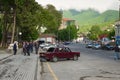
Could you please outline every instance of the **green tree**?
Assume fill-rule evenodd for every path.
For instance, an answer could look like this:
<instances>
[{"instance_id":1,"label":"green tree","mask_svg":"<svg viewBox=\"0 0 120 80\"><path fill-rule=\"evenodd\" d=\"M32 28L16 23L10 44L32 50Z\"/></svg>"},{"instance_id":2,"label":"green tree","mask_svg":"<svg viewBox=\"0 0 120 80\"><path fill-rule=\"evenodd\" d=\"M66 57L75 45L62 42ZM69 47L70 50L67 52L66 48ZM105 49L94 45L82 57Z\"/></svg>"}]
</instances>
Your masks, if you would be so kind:
<instances>
[{"instance_id":1,"label":"green tree","mask_svg":"<svg viewBox=\"0 0 120 80\"><path fill-rule=\"evenodd\" d=\"M62 30L59 30L58 33L58 40L61 41L70 41L77 38L77 31L78 31L75 25L70 25L72 26L67 26L67 28Z\"/></svg>"},{"instance_id":2,"label":"green tree","mask_svg":"<svg viewBox=\"0 0 120 80\"><path fill-rule=\"evenodd\" d=\"M41 17L37 15L39 15L39 13L41 6L36 3L35 0L31 0L27 1L29 0L24 0L24 3L18 6L17 15L17 26L19 31L22 32L22 40L28 40L26 41L34 40L38 38L38 34L39 34L37 30L37 26L42 25L37 21L41 18L38 17Z\"/></svg>"},{"instance_id":3,"label":"green tree","mask_svg":"<svg viewBox=\"0 0 120 80\"><path fill-rule=\"evenodd\" d=\"M60 12L56 10L54 6L50 5L46 5L48 6L45 8L44 8L36 2L34 1L36 0L10 0L12 1L4 0L0 0L0 9L3 13L4 14L3 19L1 32L3 32L2 35L2 42L1 42L2 44L7 43L7 37L8 33L12 34L11 42L13 42L13 40L17 40L18 38L18 33L21 32L22 32L22 40L34 40L38 38L39 36L40 27L42 27L42 26L47 28L47 33L52 33L56 34L57 31L59 26L60 26L62 16Z\"/></svg>"},{"instance_id":4,"label":"green tree","mask_svg":"<svg viewBox=\"0 0 120 80\"><path fill-rule=\"evenodd\" d=\"M14 8L15 4L15 2L14 4L15 0L10 1L6 0L0 0L0 8L1 12L3 15L3 21L2 26L3 24L2 29L2 37L1 46L5 46L7 42L7 35L9 31L10 27L13 28L11 27L12 23L12 18L13 10L15 7Z\"/></svg>"},{"instance_id":5,"label":"green tree","mask_svg":"<svg viewBox=\"0 0 120 80\"><path fill-rule=\"evenodd\" d=\"M97 40L101 32L101 30L99 26L97 25L95 25L91 27L91 29L88 34L89 39L93 40Z\"/></svg>"},{"instance_id":6,"label":"green tree","mask_svg":"<svg viewBox=\"0 0 120 80\"><path fill-rule=\"evenodd\" d=\"M57 35L57 32L60 25L61 24L62 14L61 12L56 10L56 8L52 5L48 4L45 9L47 14L46 18L47 17L46 19L48 19L44 21L46 21L46 24L44 24L47 28L46 33L53 33Z\"/></svg>"},{"instance_id":7,"label":"green tree","mask_svg":"<svg viewBox=\"0 0 120 80\"><path fill-rule=\"evenodd\" d=\"M111 29L108 36L111 40L115 35L115 30L113 29Z\"/></svg>"},{"instance_id":8,"label":"green tree","mask_svg":"<svg viewBox=\"0 0 120 80\"><path fill-rule=\"evenodd\" d=\"M1 14L0 16L0 43L2 39L2 23Z\"/></svg>"}]
</instances>

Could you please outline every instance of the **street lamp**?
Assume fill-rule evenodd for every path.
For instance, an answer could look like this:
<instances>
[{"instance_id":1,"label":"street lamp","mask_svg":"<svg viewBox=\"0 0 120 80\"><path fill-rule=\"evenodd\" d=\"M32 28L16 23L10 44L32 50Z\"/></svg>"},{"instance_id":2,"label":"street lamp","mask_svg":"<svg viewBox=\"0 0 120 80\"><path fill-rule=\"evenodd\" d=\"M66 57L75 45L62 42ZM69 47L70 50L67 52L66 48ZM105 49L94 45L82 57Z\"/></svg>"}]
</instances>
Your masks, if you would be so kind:
<instances>
[{"instance_id":1,"label":"street lamp","mask_svg":"<svg viewBox=\"0 0 120 80\"><path fill-rule=\"evenodd\" d=\"M22 32L19 32L20 37L22 34Z\"/></svg>"},{"instance_id":2,"label":"street lamp","mask_svg":"<svg viewBox=\"0 0 120 80\"><path fill-rule=\"evenodd\" d=\"M21 42L21 38L22 32L19 32L20 40L19 42Z\"/></svg>"}]
</instances>

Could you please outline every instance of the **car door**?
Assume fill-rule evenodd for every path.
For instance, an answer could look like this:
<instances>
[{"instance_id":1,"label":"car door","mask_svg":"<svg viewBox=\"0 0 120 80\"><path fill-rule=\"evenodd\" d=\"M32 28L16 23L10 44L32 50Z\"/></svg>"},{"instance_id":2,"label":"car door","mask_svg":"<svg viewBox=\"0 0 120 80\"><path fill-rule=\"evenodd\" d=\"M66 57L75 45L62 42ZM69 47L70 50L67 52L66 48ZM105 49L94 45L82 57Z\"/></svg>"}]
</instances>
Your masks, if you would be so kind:
<instances>
[{"instance_id":1,"label":"car door","mask_svg":"<svg viewBox=\"0 0 120 80\"><path fill-rule=\"evenodd\" d=\"M70 53L69 49L64 47L65 48L62 48L61 54L61 58L70 58L69 51Z\"/></svg>"},{"instance_id":2,"label":"car door","mask_svg":"<svg viewBox=\"0 0 120 80\"><path fill-rule=\"evenodd\" d=\"M59 58L65 58L65 52L64 48L59 48L59 50L58 54Z\"/></svg>"},{"instance_id":3,"label":"car door","mask_svg":"<svg viewBox=\"0 0 120 80\"><path fill-rule=\"evenodd\" d=\"M67 47L65 48L66 52L66 58L72 58L74 54L72 54L71 50Z\"/></svg>"}]
</instances>

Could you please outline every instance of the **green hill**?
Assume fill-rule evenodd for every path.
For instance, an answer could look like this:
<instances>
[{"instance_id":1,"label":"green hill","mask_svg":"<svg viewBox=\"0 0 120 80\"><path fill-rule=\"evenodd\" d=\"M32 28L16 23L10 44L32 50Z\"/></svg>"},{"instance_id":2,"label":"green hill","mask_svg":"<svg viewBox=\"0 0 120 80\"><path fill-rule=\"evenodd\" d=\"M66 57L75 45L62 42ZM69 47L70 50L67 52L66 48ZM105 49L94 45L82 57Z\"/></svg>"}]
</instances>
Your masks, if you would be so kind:
<instances>
[{"instance_id":1,"label":"green hill","mask_svg":"<svg viewBox=\"0 0 120 80\"><path fill-rule=\"evenodd\" d=\"M77 24L79 25L81 29L80 28L81 32L86 31L90 29L92 25L101 25L99 26L103 27L112 23L117 20L118 20L119 14L118 16L118 11L112 10L108 10L102 13L100 13L97 11L93 9L84 10L80 11L77 11L73 9L69 9L71 10L63 11L63 17L68 18L70 18L76 20Z\"/></svg>"}]
</instances>

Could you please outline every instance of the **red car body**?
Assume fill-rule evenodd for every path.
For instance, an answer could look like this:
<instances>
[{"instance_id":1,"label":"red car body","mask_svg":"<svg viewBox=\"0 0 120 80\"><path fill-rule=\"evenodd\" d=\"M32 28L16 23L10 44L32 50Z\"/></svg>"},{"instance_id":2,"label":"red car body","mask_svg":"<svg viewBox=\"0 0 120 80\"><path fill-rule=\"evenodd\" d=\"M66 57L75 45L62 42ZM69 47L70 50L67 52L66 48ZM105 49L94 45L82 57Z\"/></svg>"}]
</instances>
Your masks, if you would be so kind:
<instances>
[{"instance_id":1,"label":"red car body","mask_svg":"<svg viewBox=\"0 0 120 80\"><path fill-rule=\"evenodd\" d=\"M49 48L47 52L42 52L39 54L40 58L44 58L44 59L56 62L57 61L61 58L64 58L71 59L71 58L75 60L78 60L78 57L80 57L80 52L73 52L67 47L56 47L54 48Z\"/></svg>"}]
</instances>

